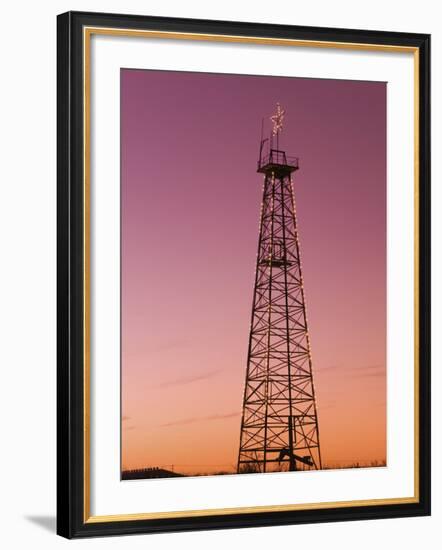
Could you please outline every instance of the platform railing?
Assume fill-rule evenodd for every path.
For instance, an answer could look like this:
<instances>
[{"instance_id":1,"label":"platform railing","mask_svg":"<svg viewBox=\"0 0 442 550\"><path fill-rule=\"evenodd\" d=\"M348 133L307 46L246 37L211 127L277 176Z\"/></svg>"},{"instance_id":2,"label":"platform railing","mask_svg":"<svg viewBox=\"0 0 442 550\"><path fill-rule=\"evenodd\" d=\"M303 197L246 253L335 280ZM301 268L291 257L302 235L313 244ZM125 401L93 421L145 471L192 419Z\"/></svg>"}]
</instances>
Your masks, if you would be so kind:
<instances>
[{"instance_id":1,"label":"platform railing","mask_svg":"<svg viewBox=\"0 0 442 550\"><path fill-rule=\"evenodd\" d=\"M272 149L268 154L261 157L258 162L258 169L268 165L290 166L294 168L298 168L298 158L296 157L286 155L285 151L278 150Z\"/></svg>"}]
</instances>

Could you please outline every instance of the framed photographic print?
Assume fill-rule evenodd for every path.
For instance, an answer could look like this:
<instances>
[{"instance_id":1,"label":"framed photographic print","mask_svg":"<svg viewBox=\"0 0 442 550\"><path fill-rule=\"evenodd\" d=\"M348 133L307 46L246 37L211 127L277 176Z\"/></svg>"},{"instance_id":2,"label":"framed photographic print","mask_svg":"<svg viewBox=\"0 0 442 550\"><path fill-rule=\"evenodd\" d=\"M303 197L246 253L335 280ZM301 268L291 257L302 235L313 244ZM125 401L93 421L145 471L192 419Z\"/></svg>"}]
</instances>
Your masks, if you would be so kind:
<instances>
[{"instance_id":1,"label":"framed photographic print","mask_svg":"<svg viewBox=\"0 0 442 550\"><path fill-rule=\"evenodd\" d=\"M58 16L58 533L67 538L426 515L430 514L430 39L429 35L72 12Z\"/></svg>"}]
</instances>

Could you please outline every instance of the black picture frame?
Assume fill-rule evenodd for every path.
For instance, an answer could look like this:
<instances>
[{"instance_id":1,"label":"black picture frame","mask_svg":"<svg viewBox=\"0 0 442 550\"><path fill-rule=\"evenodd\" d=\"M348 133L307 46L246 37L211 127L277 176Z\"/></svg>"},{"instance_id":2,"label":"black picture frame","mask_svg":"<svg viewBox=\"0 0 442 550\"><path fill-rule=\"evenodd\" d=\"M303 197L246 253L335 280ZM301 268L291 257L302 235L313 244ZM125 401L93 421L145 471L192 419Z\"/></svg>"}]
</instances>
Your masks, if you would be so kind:
<instances>
[{"instance_id":1,"label":"black picture frame","mask_svg":"<svg viewBox=\"0 0 442 550\"><path fill-rule=\"evenodd\" d=\"M69 12L58 16L57 27L57 181L57 405L57 533L68 538L262 526L430 515L430 127L430 35L422 34L369 31L220 21L198 20L97 13ZM418 248L419 296L418 355L419 366L418 393L419 427L418 452L419 498L413 503L340 507L309 510L278 511L200 516L90 522L85 511L85 502L84 417L85 391L84 366L84 230L85 218L83 188L84 166L84 119L83 52L85 27L101 27L257 37L409 47L416 49L419 61L419 173L419 201Z\"/></svg>"}]
</instances>

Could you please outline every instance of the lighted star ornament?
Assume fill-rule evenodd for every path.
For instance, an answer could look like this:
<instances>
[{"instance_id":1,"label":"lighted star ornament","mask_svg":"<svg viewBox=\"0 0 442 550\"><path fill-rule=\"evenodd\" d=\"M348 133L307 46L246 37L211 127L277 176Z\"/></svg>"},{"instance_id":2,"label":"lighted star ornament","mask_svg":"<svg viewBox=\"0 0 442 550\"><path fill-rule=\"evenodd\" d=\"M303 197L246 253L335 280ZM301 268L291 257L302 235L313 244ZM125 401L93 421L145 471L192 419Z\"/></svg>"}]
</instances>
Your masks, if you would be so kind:
<instances>
[{"instance_id":1,"label":"lighted star ornament","mask_svg":"<svg viewBox=\"0 0 442 550\"><path fill-rule=\"evenodd\" d=\"M282 123L285 114L285 110L281 108L280 104L278 103L277 102L276 113L276 114L270 117L270 121L271 120L273 124L273 128L272 132L275 137L282 129L283 125Z\"/></svg>"}]
</instances>

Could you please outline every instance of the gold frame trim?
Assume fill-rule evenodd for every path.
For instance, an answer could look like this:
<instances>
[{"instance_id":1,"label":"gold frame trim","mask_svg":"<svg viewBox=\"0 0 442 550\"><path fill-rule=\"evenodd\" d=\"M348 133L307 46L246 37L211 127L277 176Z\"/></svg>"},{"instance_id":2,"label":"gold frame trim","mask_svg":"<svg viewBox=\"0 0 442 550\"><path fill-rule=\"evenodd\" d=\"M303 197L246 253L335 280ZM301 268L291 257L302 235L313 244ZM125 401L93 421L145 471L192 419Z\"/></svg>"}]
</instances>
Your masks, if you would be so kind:
<instances>
[{"instance_id":1,"label":"gold frame trim","mask_svg":"<svg viewBox=\"0 0 442 550\"><path fill-rule=\"evenodd\" d=\"M397 504L419 503L419 323L419 138L419 49L415 47L323 41L315 41L198 33L119 29L103 27L84 27L83 32L84 134L83 138L84 176L84 200L83 204L84 216L84 347L84 485L84 523L96 523L141 520L201 517L220 515L344 508L356 506L375 506ZM90 66L90 50L91 38L93 34L100 35L125 36L150 38L226 42L296 47L331 48L337 49L397 53L412 53L414 64L414 314L414 486L414 495L410 497L313 503L226 508L95 516L90 513L90 323Z\"/></svg>"}]
</instances>

